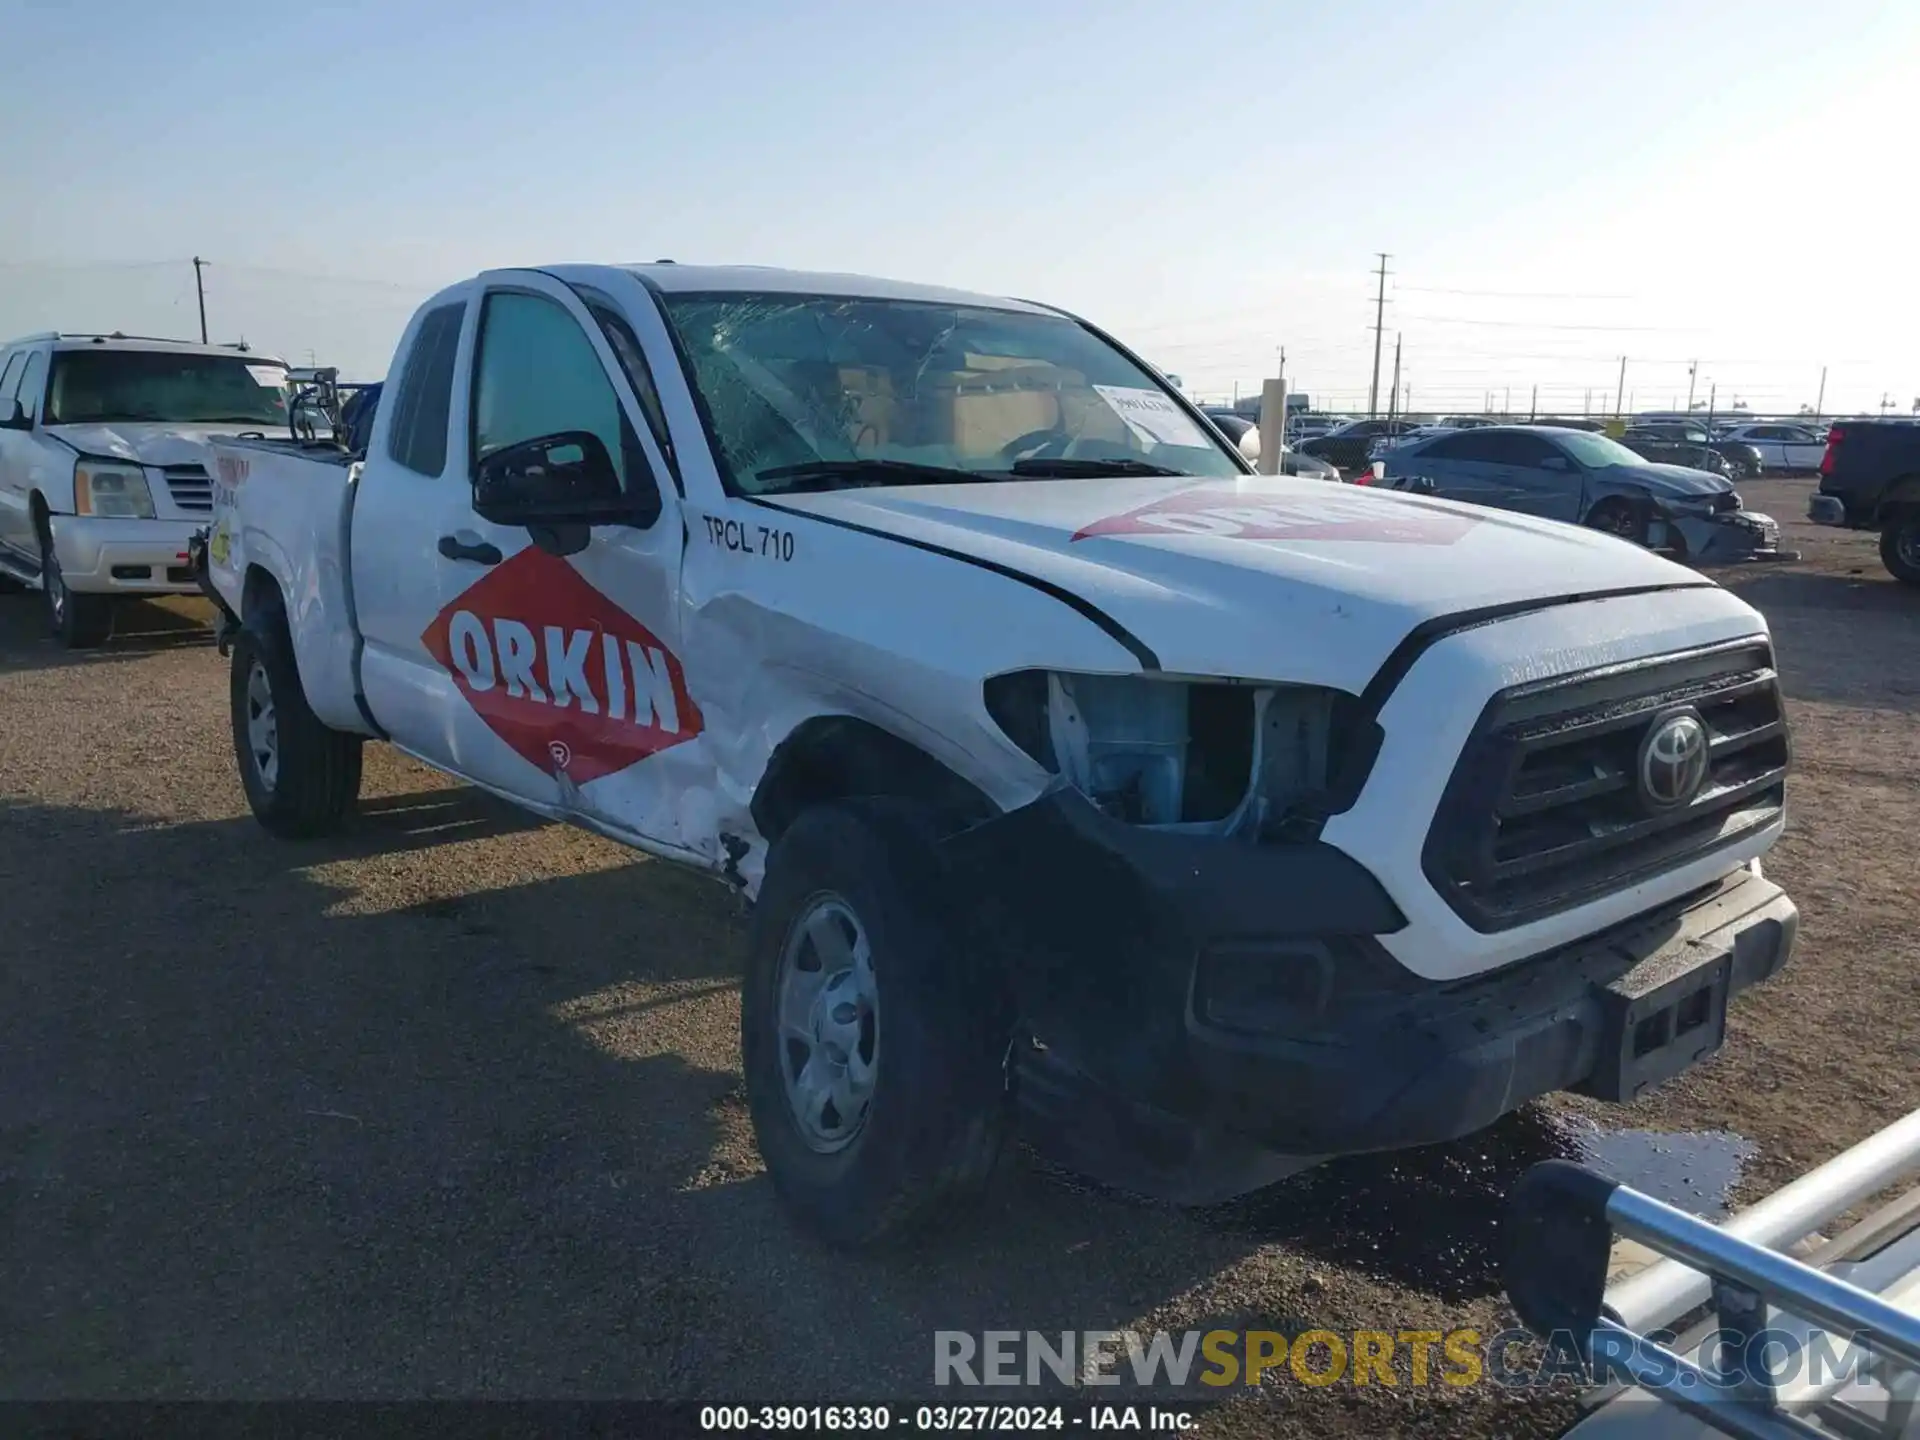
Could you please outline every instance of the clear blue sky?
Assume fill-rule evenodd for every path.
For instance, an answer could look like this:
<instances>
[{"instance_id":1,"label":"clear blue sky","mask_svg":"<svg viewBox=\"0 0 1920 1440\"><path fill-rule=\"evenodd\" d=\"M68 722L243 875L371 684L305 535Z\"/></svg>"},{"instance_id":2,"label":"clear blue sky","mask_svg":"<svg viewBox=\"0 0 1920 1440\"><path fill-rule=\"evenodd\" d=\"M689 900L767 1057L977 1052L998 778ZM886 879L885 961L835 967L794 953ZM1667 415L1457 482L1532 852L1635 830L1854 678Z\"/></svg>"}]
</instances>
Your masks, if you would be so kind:
<instances>
[{"instance_id":1,"label":"clear blue sky","mask_svg":"<svg viewBox=\"0 0 1920 1440\"><path fill-rule=\"evenodd\" d=\"M1416 408L1478 409L1486 391L1573 409L1614 389L1621 354L1641 409L1686 396L1688 359L1700 358L1699 389L1768 409L1812 401L1826 363L1828 410L1920 398L1920 205L1911 180L1920 121L1920 4L1755 0L1298 4L1241 0L1177 7L1164 0L620 5L614 3L301 5L0 1L0 336L46 328L193 333L192 254L206 256L213 335L376 375L412 306L431 288L491 264L672 258L865 271L1050 299L1107 324L1206 394L1257 384L1286 345L1290 377L1319 398L1364 405L1371 361L1372 252L1391 251L1387 349L1399 331Z\"/></svg>"}]
</instances>

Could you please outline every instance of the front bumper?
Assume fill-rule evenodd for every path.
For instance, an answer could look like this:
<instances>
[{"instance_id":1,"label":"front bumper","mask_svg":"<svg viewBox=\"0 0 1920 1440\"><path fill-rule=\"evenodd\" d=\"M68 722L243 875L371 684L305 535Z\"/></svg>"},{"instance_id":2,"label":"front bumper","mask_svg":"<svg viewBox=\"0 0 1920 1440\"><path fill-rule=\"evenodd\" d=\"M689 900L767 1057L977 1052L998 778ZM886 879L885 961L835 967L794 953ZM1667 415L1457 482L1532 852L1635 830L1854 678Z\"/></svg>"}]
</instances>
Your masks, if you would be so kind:
<instances>
[{"instance_id":1,"label":"front bumper","mask_svg":"<svg viewBox=\"0 0 1920 1440\"><path fill-rule=\"evenodd\" d=\"M201 524L191 520L112 519L86 516L57 515L50 517L53 543L67 589L77 593L197 593L188 556L189 540Z\"/></svg>"},{"instance_id":2,"label":"front bumper","mask_svg":"<svg viewBox=\"0 0 1920 1440\"><path fill-rule=\"evenodd\" d=\"M1786 561L1800 558L1797 551L1781 550L1779 526L1770 516L1749 512L1734 512L1709 516L1669 515L1662 517L1670 537L1677 536L1680 548L1687 559L1709 564L1754 561Z\"/></svg>"},{"instance_id":3,"label":"front bumper","mask_svg":"<svg viewBox=\"0 0 1920 1440\"><path fill-rule=\"evenodd\" d=\"M1688 898L1493 974L1440 984L1413 975L1373 939L1406 925L1392 901L1359 862L1324 842L1272 845L1142 830L1107 819L1074 791L1061 791L944 842L947 859L980 930L975 952L1001 958L1027 1030L1010 1057L1016 1099L1038 1145L1108 1182L1182 1201L1215 1200L1278 1177L1255 1157L1310 1157L1407 1147L1462 1137L1547 1092L1573 1089L1626 1101L1720 1048L1728 997L1770 977L1790 958L1798 912L1784 893L1747 866Z\"/></svg>"}]
</instances>

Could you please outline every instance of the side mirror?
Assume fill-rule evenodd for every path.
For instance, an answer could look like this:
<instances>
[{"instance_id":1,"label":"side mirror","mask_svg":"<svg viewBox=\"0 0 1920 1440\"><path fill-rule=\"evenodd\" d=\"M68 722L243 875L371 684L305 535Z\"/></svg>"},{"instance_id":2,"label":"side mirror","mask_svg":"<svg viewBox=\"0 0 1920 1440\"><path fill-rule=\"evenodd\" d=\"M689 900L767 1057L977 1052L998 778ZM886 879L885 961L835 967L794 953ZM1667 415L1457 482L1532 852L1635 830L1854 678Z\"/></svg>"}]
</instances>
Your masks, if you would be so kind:
<instances>
[{"instance_id":1,"label":"side mirror","mask_svg":"<svg viewBox=\"0 0 1920 1440\"><path fill-rule=\"evenodd\" d=\"M18 399L0 402L0 429L25 431L32 428L31 421Z\"/></svg>"},{"instance_id":2,"label":"side mirror","mask_svg":"<svg viewBox=\"0 0 1920 1440\"><path fill-rule=\"evenodd\" d=\"M474 509L489 522L511 526L612 523L633 518L634 507L624 490L603 440L590 431L567 431L523 441L494 451L478 461L474 482Z\"/></svg>"}]
</instances>

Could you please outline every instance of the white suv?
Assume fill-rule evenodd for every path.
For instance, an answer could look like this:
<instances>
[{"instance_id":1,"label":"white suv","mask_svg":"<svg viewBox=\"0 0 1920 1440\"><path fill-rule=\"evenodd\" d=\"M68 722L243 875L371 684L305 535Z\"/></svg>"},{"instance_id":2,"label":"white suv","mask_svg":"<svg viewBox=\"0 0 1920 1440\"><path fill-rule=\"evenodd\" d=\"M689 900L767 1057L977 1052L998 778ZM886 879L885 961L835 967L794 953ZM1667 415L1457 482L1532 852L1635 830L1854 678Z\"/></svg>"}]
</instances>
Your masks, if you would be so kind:
<instances>
[{"instance_id":1,"label":"white suv","mask_svg":"<svg viewBox=\"0 0 1920 1440\"><path fill-rule=\"evenodd\" d=\"M196 592L187 556L187 539L212 511L211 487L203 443L213 433L280 430L286 427L287 368L277 359L226 347L114 335L44 334L0 346L0 579L12 578L45 592L50 626L61 641L73 649L97 645L109 635L115 596Z\"/></svg>"}]
</instances>

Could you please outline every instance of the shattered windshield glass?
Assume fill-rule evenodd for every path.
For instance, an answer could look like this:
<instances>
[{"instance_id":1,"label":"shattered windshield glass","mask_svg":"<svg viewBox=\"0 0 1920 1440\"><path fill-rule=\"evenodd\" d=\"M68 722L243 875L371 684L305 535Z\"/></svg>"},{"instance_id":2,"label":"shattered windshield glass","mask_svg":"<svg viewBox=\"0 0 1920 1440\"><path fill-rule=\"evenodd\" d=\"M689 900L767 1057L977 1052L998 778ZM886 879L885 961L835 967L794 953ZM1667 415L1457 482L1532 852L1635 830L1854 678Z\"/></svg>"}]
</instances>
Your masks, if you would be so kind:
<instances>
[{"instance_id":1,"label":"shattered windshield glass","mask_svg":"<svg viewBox=\"0 0 1920 1440\"><path fill-rule=\"evenodd\" d=\"M764 494L853 483L920 484L1099 475L1172 474L1224 479L1245 473L1200 421L1139 365L1071 319L1010 310L863 297L730 292L666 294L662 305L689 358L726 483L735 493Z\"/></svg>"}]
</instances>

